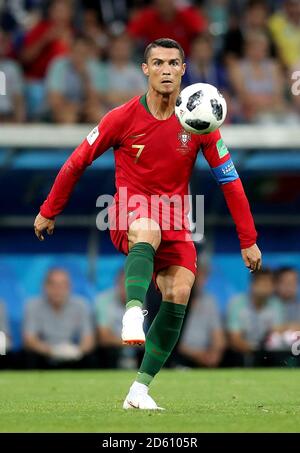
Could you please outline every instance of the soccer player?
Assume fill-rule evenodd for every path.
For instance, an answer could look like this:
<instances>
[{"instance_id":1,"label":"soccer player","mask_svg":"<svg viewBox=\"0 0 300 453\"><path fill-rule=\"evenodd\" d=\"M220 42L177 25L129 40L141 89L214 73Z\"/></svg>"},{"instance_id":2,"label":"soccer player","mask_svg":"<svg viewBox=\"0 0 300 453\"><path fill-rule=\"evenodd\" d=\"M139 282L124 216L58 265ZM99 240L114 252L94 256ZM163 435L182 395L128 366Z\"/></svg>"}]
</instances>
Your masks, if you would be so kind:
<instances>
[{"instance_id":1,"label":"soccer player","mask_svg":"<svg viewBox=\"0 0 300 453\"><path fill-rule=\"evenodd\" d=\"M160 409L148 393L149 385L166 361L178 340L196 271L196 253L186 221L186 211L182 215L182 229L174 225L180 215L172 211L170 228L163 228L163 217L161 208L148 209L153 195L178 196L182 199L188 194L188 183L197 155L200 150L210 165L212 172L223 192L239 236L242 257L246 266L253 272L261 267L261 253L256 244L257 235L248 202L238 175L231 160L229 152L221 138L219 130L206 135L189 134L183 130L174 113L175 102L180 90L181 79L185 71L184 52L176 41L163 38L151 43L146 47L142 69L148 80L148 90L145 95L136 97L106 114L99 124L75 150L58 173L55 182L34 223L35 233L40 240L44 240L43 231L53 234L55 218L64 208L76 183L84 172L85 168L109 148L113 146L116 166L116 181L115 210L110 213L111 224L115 227L110 229L111 239L117 249L127 255L125 270L126 310L123 318L122 339L125 344L145 344L145 352L138 374L125 399L123 408ZM149 329L146 338L143 329L144 313L142 307L152 276L162 295L162 302L157 315ZM143 196L142 201L132 209L132 201L136 195ZM127 192L128 203L120 195L125 187ZM120 226L125 217L127 223L126 228Z\"/></svg>"}]
</instances>

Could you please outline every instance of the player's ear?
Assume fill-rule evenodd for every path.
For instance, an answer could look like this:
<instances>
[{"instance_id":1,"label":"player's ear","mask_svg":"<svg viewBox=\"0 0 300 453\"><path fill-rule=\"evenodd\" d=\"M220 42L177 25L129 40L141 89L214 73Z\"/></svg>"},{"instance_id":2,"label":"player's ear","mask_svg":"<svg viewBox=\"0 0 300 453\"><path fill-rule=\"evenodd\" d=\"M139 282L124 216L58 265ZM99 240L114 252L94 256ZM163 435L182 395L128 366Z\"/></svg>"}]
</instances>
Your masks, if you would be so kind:
<instances>
[{"instance_id":1,"label":"player's ear","mask_svg":"<svg viewBox=\"0 0 300 453\"><path fill-rule=\"evenodd\" d=\"M148 65L146 63L142 63L142 70L144 74L144 75L149 76Z\"/></svg>"},{"instance_id":2,"label":"player's ear","mask_svg":"<svg viewBox=\"0 0 300 453\"><path fill-rule=\"evenodd\" d=\"M182 77L185 73L186 69L186 63L183 63L182 66Z\"/></svg>"}]
</instances>

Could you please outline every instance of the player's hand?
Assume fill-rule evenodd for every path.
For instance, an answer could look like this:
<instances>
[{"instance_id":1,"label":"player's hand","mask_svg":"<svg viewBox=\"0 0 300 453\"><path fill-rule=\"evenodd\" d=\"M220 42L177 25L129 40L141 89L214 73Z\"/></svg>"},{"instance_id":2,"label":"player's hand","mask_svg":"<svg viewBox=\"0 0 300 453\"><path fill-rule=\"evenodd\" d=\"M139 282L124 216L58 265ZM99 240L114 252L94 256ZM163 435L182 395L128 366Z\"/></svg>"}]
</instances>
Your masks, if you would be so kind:
<instances>
[{"instance_id":1,"label":"player's hand","mask_svg":"<svg viewBox=\"0 0 300 453\"><path fill-rule=\"evenodd\" d=\"M261 253L257 245L255 244L250 247L245 249L241 250L242 257L246 266L246 267L250 269L250 272L254 272L260 269L262 264L262 258Z\"/></svg>"},{"instance_id":2,"label":"player's hand","mask_svg":"<svg viewBox=\"0 0 300 453\"><path fill-rule=\"evenodd\" d=\"M40 241L44 241L43 231L47 230L48 235L52 235L54 230L55 220L48 219L44 217L39 213L35 218L34 227L35 234Z\"/></svg>"}]
</instances>

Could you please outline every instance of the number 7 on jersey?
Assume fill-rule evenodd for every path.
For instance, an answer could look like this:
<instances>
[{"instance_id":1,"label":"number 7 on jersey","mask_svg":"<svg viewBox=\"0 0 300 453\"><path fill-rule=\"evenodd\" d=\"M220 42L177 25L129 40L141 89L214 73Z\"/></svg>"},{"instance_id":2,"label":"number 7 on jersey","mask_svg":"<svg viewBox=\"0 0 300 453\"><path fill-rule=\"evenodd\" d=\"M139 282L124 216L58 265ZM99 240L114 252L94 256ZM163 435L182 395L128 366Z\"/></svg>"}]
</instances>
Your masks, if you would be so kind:
<instances>
[{"instance_id":1,"label":"number 7 on jersey","mask_svg":"<svg viewBox=\"0 0 300 453\"><path fill-rule=\"evenodd\" d=\"M146 145L132 145L132 148L137 148L138 150L137 155L136 153L135 161L133 162L137 163L138 160L145 146Z\"/></svg>"}]
</instances>

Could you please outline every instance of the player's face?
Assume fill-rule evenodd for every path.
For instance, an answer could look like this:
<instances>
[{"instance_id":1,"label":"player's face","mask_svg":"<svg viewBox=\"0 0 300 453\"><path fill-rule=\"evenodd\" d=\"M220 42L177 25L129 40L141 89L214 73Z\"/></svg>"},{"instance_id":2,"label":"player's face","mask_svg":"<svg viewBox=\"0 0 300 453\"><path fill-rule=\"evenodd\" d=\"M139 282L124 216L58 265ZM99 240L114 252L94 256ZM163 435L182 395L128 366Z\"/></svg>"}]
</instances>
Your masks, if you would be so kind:
<instances>
[{"instance_id":1,"label":"player's face","mask_svg":"<svg viewBox=\"0 0 300 453\"><path fill-rule=\"evenodd\" d=\"M171 94L180 89L181 79L185 71L185 65L182 61L179 50L175 48L168 48L158 47L151 50L147 63L143 63L142 68L144 73L149 79L149 86L159 93L162 94Z\"/></svg>"}]
</instances>

